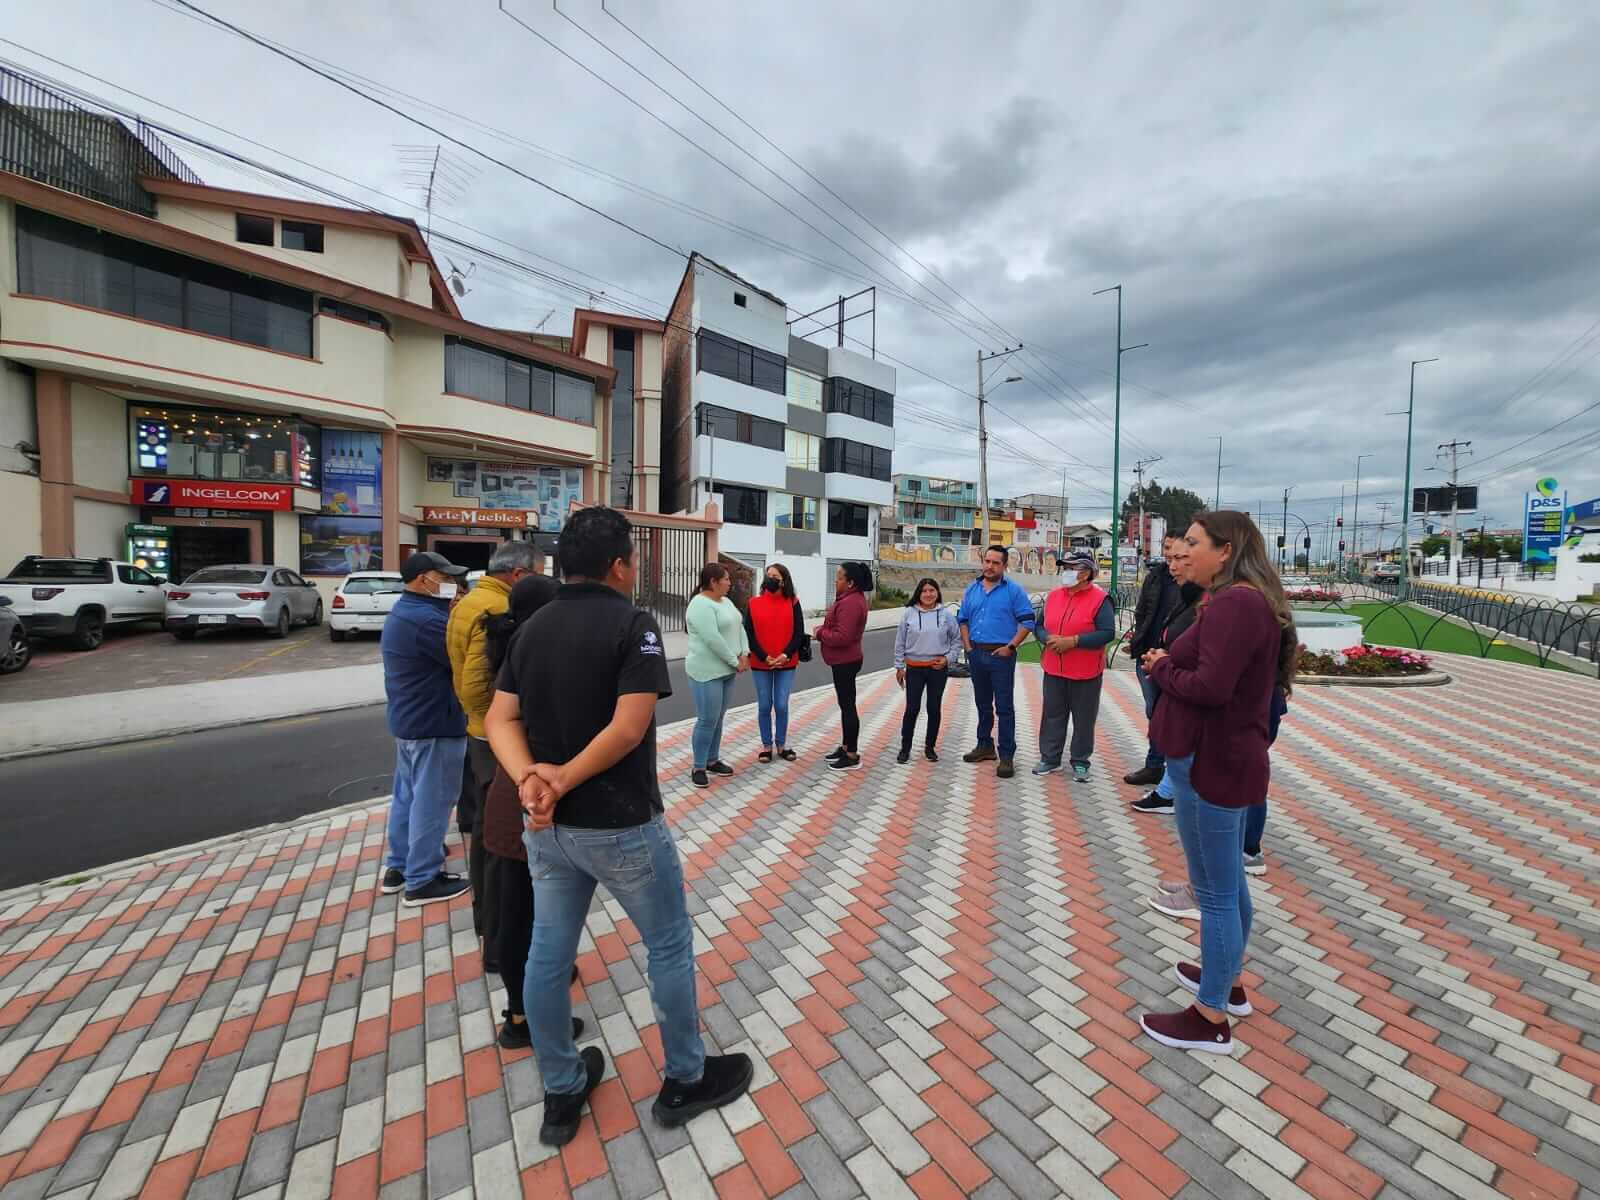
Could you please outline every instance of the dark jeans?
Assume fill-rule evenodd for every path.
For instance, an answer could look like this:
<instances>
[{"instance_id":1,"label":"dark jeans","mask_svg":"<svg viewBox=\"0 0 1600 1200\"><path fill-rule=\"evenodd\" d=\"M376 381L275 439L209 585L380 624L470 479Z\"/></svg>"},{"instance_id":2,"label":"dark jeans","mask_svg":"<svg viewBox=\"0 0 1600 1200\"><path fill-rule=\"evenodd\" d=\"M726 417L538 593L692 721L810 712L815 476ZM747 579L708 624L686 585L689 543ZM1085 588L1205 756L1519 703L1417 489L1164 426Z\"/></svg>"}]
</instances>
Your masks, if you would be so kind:
<instances>
[{"instance_id":1,"label":"dark jeans","mask_svg":"<svg viewBox=\"0 0 1600 1200\"><path fill-rule=\"evenodd\" d=\"M913 666L905 668L906 707L901 730L901 749L908 752L911 746L925 692L927 699L927 725L925 745L931 750L936 746L941 720L941 705L948 674L946 669Z\"/></svg>"},{"instance_id":2,"label":"dark jeans","mask_svg":"<svg viewBox=\"0 0 1600 1200\"><path fill-rule=\"evenodd\" d=\"M1244 820L1243 847L1245 854L1255 855L1261 853L1261 844L1268 813L1268 802L1264 800L1259 804L1246 809Z\"/></svg>"},{"instance_id":3,"label":"dark jeans","mask_svg":"<svg viewBox=\"0 0 1600 1200\"><path fill-rule=\"evenodd\" d=\"M852 754L857 752L860 728L860 721L856 706L856 681L863 664L861 660L851 663L832 666L832 677L841 716L842 742L844 748Z\"/></svg>"},{"instance_id":4,"label":"dark jeans","mask_svg":"<svg viewBox=\"0 0 1600 1200\"><path fill-rule=\"evenodd\" d=\"M508 1008L512 1015L525 1016L524 979L531 944L534 916L533 886L527 864L519 860L490 855L490 874L498 880L494 951L498 962L499 973L506 987Z\"/></svg>"},{"instance_id":5,"label":"dark jeans","mask_svg":"<svg viewBox=\"0 0 1600 1200\"><path fill-rule=\"evenodd\" d=\"M1153 717L1157 701L1160 695L1160 688L1145 672L1142 666L1136 662L1136 675L1144 700L1147 720ZM1152 742L1147 739L1146 767L1159 768L1164 766L1165 758Z\"/></svg>"},{"instance_id":6,"label":"dark jeans","mask_svg":"<svg viewBox=\"0 0 1600 1200\"><path fill-rule=\"evenodd\" d=\"M474 793L473 797L474 815L473 833L469 840L468 875L472 893L472 903L475 932L488 944L492 944L498 917L498 904L492 893L494 885L487 863L487 855L482 838L483 815L486 809L487 794L497 766L493 752L487 740L468 737L468 763L473 779Z\"/></svg>"},{"instance_id":7,"label":"dark jeans","mask_svg":"<svg viewBox=\"0 0 1600 1200\"><path fill-rule=\"evenodd\" d=\"M1007 760L1014 758L1016 750L1014 696L1016 653L1003 657L996 656L991 650L974 645L969 655L969 666L974 698L978 711L976 741L979 746L994 745L993 727L998 722L998 757Z\"/></svg>"},{"instance_id":8,"label":"dark jeans","mask_svg":"<svg viewBox=\"0 0 1600 1200\"><path fill-rule=\"evenodd\" d=\"M1077 680L1046 674L1043 678L1043 708L1039 736L1040 756L1043 761L1059 766L1067 737L1069 718L1071 725L1070 762L1088 764L1094 748L1094 737L1103 680L1102 674L1086 680Z\"/></svg>"}]
</instances>

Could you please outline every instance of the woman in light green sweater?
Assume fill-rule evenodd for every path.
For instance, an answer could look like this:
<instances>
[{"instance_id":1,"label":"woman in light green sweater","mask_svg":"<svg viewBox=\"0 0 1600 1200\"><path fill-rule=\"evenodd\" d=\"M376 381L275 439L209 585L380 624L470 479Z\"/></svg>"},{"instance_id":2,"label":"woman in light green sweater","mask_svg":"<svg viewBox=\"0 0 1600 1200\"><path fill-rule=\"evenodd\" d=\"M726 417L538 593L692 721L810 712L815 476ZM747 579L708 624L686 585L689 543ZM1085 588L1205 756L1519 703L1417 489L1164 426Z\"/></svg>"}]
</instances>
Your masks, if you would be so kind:
<instances>
[{"instance_id":1,"label":"woman in light green sweater","mask_svg":"<svg viewBox=\"0 0 1600 1200\"><path fill-rule=\"evenodd\" d=\"M692 738L694 760L691 781L695 787L709 787L709 774L732 775L734 770L720 760L720 744L725 714L730 704L737 675L747 669L748 647L742 617L734 603L727 596L733 581L726 567L711 562L701 569L699 593L688 603L686 617L688 644L685 666L697 712Z\"/></svg>"}]
</instances>

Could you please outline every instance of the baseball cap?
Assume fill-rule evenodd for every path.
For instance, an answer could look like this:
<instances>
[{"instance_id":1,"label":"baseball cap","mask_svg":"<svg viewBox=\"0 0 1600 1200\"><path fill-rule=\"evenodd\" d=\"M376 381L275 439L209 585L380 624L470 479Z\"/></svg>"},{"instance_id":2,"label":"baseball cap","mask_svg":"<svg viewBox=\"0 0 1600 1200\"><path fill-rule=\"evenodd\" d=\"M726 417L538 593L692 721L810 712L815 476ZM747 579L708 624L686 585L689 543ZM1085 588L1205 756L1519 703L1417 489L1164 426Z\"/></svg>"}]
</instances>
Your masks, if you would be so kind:
<instances>
[{"instance_id":1,"label":"baseball cap","mask_svg":"<svg viewBox=\"0 0 1600 1200\"><path fill-rule=\"evenodd\" d=\"M1078 571L1086 570L1093 574L1098 573L1098 564L1090 554L1078 552L1069 554L1059 563L1063 569Z\"/></svg>"},{"instance_id":2,"label":"baseball cap","mask_svg":"<svg viewBox=\"0 0 1600 1200\"><path fill-rule=\"evenodd\" d=\"M468 574L468 568L450 563L444 556L432 551L418 551L408 557L401 568L401 574L403 582L411 582L432 570L446 575L458 577Z\"/></svg>"}]
</instances>

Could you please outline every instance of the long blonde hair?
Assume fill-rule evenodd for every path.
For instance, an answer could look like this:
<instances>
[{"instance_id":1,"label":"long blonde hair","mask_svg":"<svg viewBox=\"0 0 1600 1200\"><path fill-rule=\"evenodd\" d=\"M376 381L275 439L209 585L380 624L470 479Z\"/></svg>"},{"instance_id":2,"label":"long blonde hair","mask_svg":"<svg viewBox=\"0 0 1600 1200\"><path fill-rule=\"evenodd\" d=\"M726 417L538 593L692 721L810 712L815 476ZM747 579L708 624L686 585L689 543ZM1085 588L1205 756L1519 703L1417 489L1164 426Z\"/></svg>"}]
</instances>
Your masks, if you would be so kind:
<instances>
[{"instance_id":1,"label":"long blonde hair","mask_svg":"<svg viewBox=\"0 0 1600 1200\"><path fill-rule=\"evenodd\" d=\"M1281 633L1278 667L1279 683L1287 696L1292 692L1299 642L1292 609L1277 571L1270 562L1262 534L1248 514L1235 509L1198 513L1193 518L1216 546L1230 545L1233 551L1211 583L1210 591L1214 596L1241 584L1253 587L1267 600L1280 625Z\"/></svg>"}]
</instances>

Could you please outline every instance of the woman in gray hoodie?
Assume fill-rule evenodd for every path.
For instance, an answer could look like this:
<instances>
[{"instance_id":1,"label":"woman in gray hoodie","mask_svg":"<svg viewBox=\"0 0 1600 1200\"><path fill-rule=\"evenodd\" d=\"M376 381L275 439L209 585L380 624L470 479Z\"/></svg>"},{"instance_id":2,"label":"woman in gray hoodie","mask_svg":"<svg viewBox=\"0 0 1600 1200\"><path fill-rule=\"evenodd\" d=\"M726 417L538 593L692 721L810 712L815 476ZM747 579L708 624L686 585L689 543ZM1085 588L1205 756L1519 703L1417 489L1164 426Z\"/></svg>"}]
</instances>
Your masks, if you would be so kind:
<instances>
[{"instance_id":1,"label":"woman in gray hoodie","mask_svg":"<svg viewBox=\"0 0 1600 1200\"><path fill-rule=\"evenodd\" d=\"M954 614L944 608L940 586L931 578L924 578L918 583L896 633L894 660L897 681L907 692L907 701L897 762L904 764L908 761L924 692L927 697L928 719L924 754L929 761L938 761L935 749L940 725L942 699L948 674L949 661L960 647L960 630Z\"/></svg>"}]
</instances>

